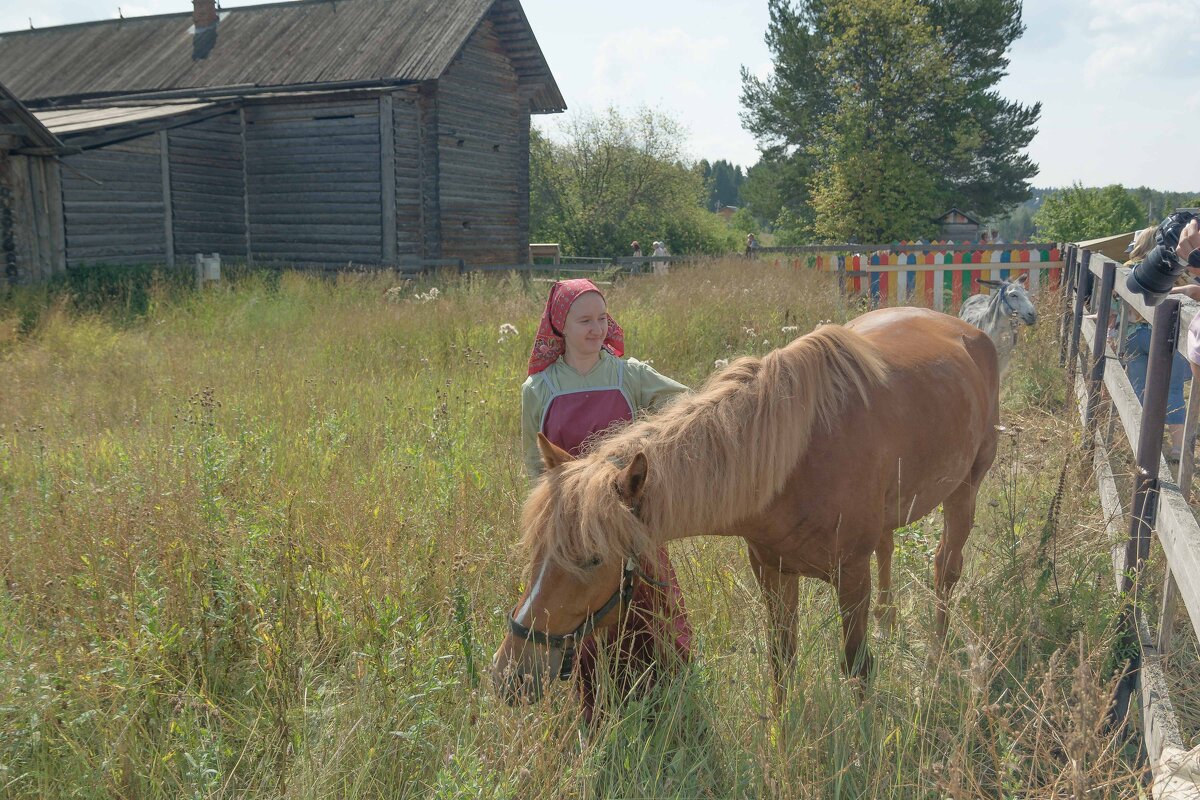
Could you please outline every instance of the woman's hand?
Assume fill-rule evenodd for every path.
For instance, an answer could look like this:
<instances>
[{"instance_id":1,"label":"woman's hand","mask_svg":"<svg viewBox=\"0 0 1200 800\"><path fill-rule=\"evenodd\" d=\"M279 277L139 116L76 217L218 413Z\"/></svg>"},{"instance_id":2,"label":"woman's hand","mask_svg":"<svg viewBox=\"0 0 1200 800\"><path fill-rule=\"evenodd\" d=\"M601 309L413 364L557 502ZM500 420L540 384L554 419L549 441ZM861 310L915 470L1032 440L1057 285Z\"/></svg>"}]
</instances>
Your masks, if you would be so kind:
<instances>
[{"instance_id":1,"label":"woman's hand","mask_svg":"<svg viewBox=\"0 0 1200 800\"><path fill-rule=\"evenodd\" d=\"M1170 288L1170 294L1182 294L1193 300L1200 301L1200 284L1187 284L1189 285L1177 286Z\"/></svg>"},{"instance_id":2,"label":"woman's hand","mask_svg":"<svg viewBox=\"0 0 1200 800\"><path fill-rule=\"evenodd\" d=\"M1194 250L1200 249L1200 219L1193 219L1184 229L1180 236L1179 242L1175 250L1176 254L1180 261L1186 261Z\"/></svg>"}]
</instances>

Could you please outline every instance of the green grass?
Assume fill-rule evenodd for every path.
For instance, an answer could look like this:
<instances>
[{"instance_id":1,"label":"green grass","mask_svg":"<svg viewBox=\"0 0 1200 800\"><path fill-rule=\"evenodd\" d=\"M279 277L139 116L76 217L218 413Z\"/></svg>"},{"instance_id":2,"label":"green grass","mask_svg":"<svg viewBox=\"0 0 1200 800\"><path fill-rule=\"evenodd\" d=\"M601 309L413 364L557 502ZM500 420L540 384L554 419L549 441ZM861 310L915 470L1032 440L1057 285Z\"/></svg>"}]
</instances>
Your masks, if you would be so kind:
<instances>
[{"instance_id":1,"label":"green grass","mask_svg":"<svg viewBox=\"0 0 1200 800\"><path fill-rule=\"evenodd\" d=\"M1006 390L1002 449L983 491L945 658L927 664L932 622L931 559L942 521L934 514L897 535L896 582L901 624L893 639L873 641L880 673L862 704L840 675L837 607L824 584L803 584L800 652L787 708L773 709L762 608L739 542L695 538L672 546L699 644L695 665L642 701L613 705L595 730L582 727L571 691L561 685L538 707L508 708L492 694L485 670L522 581L517 522L525 491L519 452L519 387L547 285L500 277L435 278L395 290L381 278L347 277L332 281L286 273L272 277L250 274L202 295L152 280L142 299L96 302L81 295L15 295L0 307L0 794L15 798L804 797L1130 797L1138 792L1139 767L1101 729L1115 606L1104 538L1087 476L1072 469L1057 530L1043 527L1062 464L1079 446L1049 325L1024 342ZM737 261L698 266L615 286L607 294L632 354L692 386L700 384L718 358L765 352L823 321L854 316L827 276Z\"/></svg>"}]
</instances>

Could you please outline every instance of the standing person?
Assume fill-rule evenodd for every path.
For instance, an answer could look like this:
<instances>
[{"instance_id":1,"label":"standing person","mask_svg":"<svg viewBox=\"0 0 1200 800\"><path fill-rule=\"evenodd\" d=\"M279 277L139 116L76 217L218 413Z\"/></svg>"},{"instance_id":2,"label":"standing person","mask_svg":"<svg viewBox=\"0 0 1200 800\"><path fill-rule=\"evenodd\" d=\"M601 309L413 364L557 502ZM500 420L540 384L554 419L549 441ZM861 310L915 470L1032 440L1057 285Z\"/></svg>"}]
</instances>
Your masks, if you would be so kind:
<instances>
[{"instance_id":1,"label":"standing person","mask_svg":"<svg viewBox=\"0 0 1200 800\"><path fill-rule=\"evenodd\" d=\"M756 257L759 245L755 234L752 232L747 234L745 256L752 259Z\"/></svg>"},{"instance_id":2,"label":"standing person","mask_svg":"<svg viewBox=\"0 0 1200 800\"><path fill-rule=\"evenodd\" d=\"M640 244L636 239L631 244L632 258L641 258L643 255ZM642 265L639 261L632 264L631 272L634 274L640 273Z\"/></svg>"},{"instance_id":3,"label":"standing person","mask_svg":"<svg viewBox=\"0 0 1200 800\"><path fill-rule=\"evenodd\" d=\"M662 260L654 260L654 271L656 275L667 275L669 271L669 262ZM653 255L656 257L664 257L669 255L665 243L661 241L655 241Z\"/></svg>"},{"instance_id":4,"label":"standing person","mask_svg":"<svg viewBox=\"0 0 1200 800\"><path fill-rule=\"evenodd\" d=\"M1193 219L1182 231L1174 253L1181 262L1187 262L1194 251L1200 249L1200 220ZM1197 314L1190 323L1187 336L1187 352L1193 381L1200 380L1200 314ZM1173 287L1169 291L1174 294L1181 294L1193 300L1200 301L1200 285L1190 283Z\"/></svg>"},{"instance_id":5,"label":"standing person","mask_svg":"<svg viewBox=\"0 0 1200 800\"><path fill-rule=\"evenodd\" d=\"M530 356L527 379L521 389L523 447L526 472L534 480L545 470L536 439L539 433L573 456L579 456L589 439L669 400L688 388L635 359L624 359L624 332L609 315L604 297L593 282L585 278L560 281L552 285ZM637 584L619 645L620 657L614 661L626 669L619 682L624 691L647 668L654 675L666 660L689 659L691 632L676 576L664 545L653 557L643 559L641 568L667 587L660 588L643 581ZM597 635L610 642L618 638L616 626L587 638L578 651L578 678L586 716L590 722L595 708Z\"/></svg>"}]
</instances>

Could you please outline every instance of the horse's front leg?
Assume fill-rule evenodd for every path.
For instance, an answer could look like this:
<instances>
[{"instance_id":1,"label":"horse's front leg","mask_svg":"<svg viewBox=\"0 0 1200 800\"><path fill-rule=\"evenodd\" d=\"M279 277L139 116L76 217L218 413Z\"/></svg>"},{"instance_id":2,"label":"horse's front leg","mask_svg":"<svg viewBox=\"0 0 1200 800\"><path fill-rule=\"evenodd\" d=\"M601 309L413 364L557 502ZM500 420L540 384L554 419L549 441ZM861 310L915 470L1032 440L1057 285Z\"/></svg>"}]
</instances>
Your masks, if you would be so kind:
<instances>
[{"instance_id":1,"label":"horse's front leg","mask_svg":"<svg viewBox=\"0 0 1200 800\"><path fill-rule=\"evenodd\" d=\"M850 564L843 564L840 572L835 577L834 583L837 590L842 621L844 652L843 668L847 675L867 681L872 673L873 659L866 642L869 614L871 587L869 558Z\"/></svg>"},{"instance_id":2,"label":"horse's front leg","mask_svg":"<svg viewBox=\"0 0 1200 800\"><path fill-rule=\"evenodd\" d=\"M782 572L777 565L772 566L759 559L751 547L750 552L751 564L768 608L771 631L771 653L773 673L775 678L775 699L777 707L781 709L786 695L786 686L793 666L797 644L798 616L798 595L799 575Z\"/></svg>"}]
</instances>

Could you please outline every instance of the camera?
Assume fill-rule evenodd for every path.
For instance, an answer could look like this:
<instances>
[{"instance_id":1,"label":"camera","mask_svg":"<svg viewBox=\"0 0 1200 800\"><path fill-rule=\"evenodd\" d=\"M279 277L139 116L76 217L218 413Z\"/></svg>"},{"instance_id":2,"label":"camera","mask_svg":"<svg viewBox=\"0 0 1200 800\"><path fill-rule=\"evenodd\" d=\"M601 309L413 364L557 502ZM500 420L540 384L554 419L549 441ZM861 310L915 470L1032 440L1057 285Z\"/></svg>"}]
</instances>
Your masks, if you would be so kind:
<instances>
[{"instance_id":1,"label":"camera","mask_svg":"<svg viewBox=\"0 0 1200 800\"><path fill-rule=\"evenodd\" d=\"M1126 285L1129 290L1143 295L1148 305L1155 305L1165 297L1175 282L1177 277L1190 267L1200 269L1200 250L1193 251L1187 261L1180 261L1175 251L1182 231L1197 216L1187 211L1178 211L1168 216L1158 227L1156 234L1156 244L1140 263L1135 264L1127 278Z\"/></svg>"}]
</instances>

